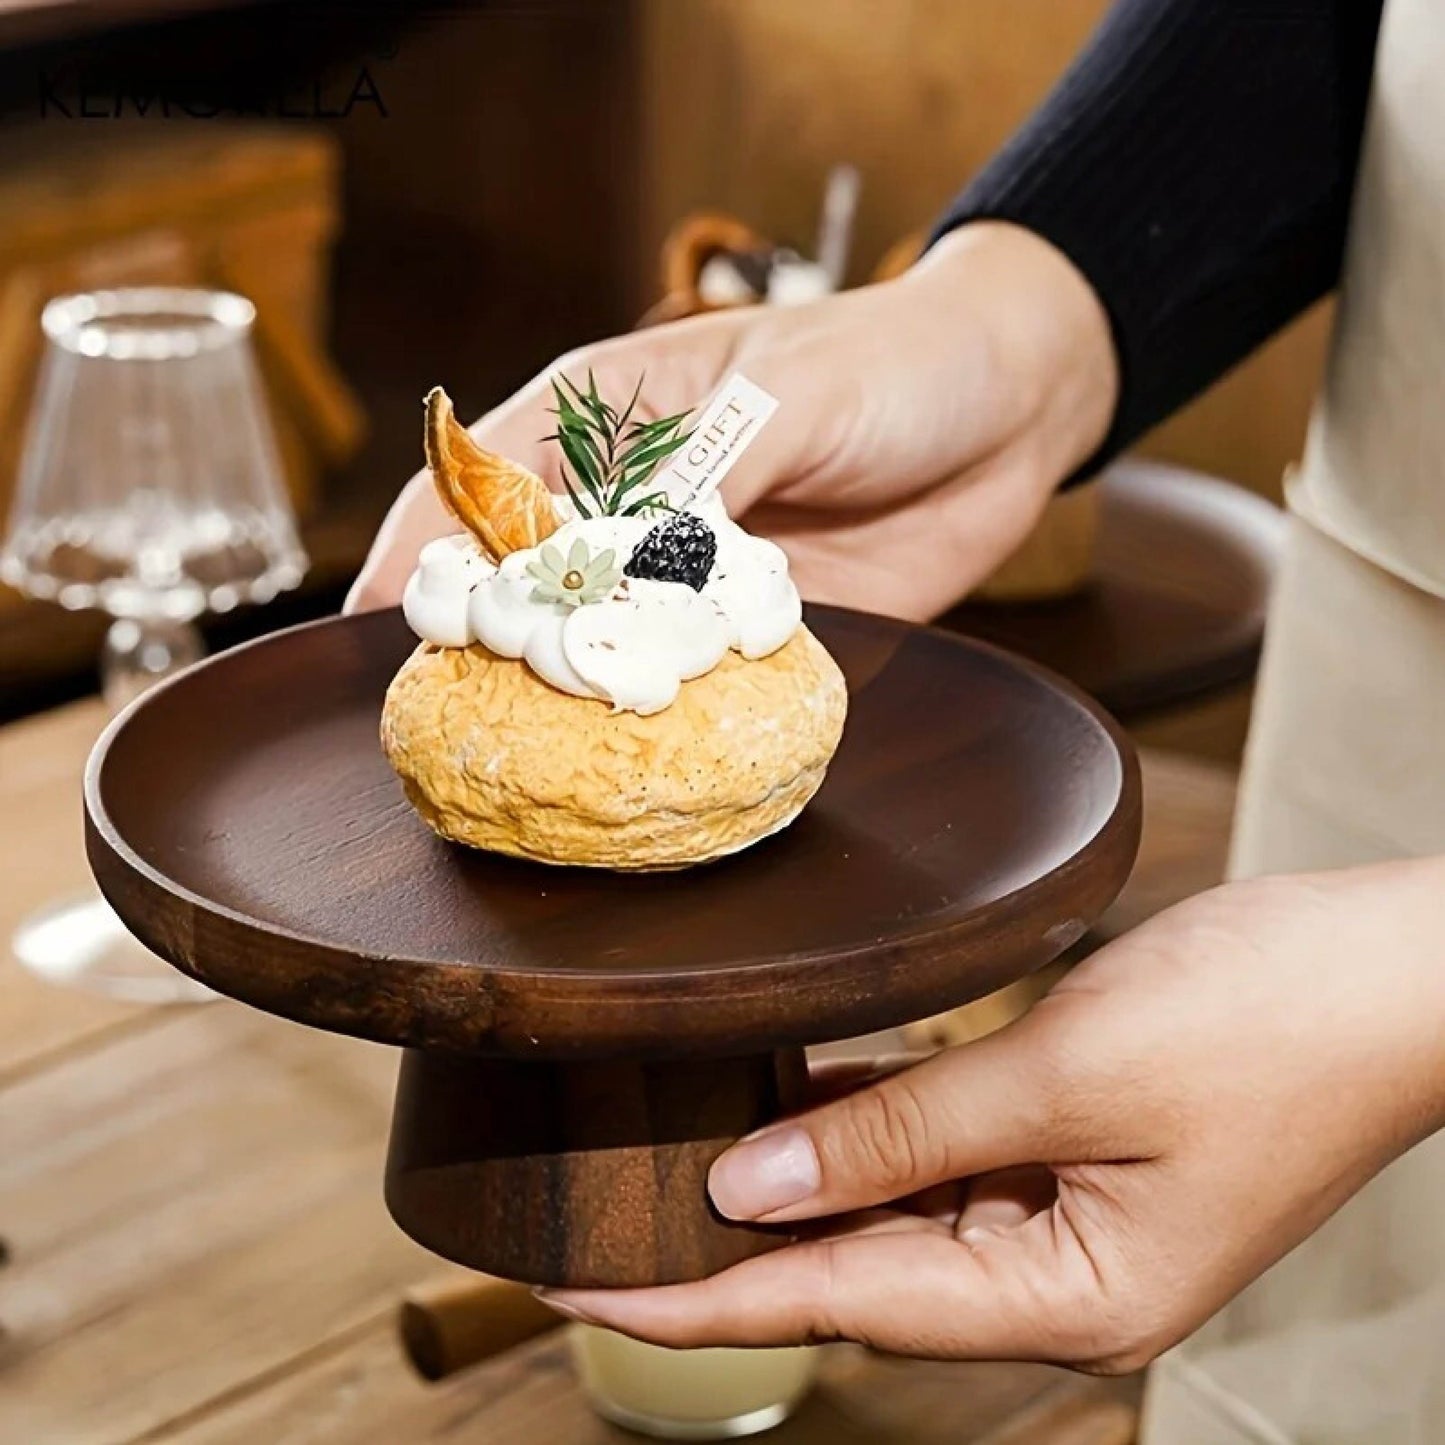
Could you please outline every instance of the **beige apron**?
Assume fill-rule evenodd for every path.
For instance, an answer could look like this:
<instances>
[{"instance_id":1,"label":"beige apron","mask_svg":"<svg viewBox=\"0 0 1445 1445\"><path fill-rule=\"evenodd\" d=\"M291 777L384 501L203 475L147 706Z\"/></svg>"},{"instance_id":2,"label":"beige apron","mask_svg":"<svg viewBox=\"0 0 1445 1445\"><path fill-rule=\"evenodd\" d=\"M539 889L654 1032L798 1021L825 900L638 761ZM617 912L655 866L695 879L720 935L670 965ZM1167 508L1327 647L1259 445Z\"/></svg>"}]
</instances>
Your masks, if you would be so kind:
<instances>
[{"instance_id":1,"label":"beige apron","mask_svg":"<svg viewBox=\"0 0 1445 1445\"><path fill-rule=\"evenodd\" d=\"M1301 471L1290 487L1291 530L1272 610L1243 782L1231 867L1237 876L1330 867L1407 855L1445 854L1445 0L1387 0L1329 377L1316 410ZM1421 1145L1377 1179L1325 1227L1153 1369L1146 1401L1144 1445L1441 1445L1445 1440L1445 1134ZM1360 959L1360 988L1370 988L1370 959Z\"/></svg>"}]
</instances>

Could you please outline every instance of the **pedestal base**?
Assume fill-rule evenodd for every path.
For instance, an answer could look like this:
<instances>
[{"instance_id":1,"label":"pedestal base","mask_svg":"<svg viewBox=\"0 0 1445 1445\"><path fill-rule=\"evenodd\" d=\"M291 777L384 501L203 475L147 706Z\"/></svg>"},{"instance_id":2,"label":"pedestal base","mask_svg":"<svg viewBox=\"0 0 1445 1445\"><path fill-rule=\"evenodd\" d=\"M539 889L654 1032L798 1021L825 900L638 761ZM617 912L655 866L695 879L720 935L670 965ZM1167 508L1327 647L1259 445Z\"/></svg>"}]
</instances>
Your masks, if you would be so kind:
<instances>
[{"instance_id":1,"label":"pedestal base","mask_svg":"<svg viewBox=\"0 0 1445 1445\"><path fill-rule=\"evenodd\" d=\"M1054 959L1109 905L1128 874L1139 838L1139 772L1126 738L1089 701L1000 652L936 631L835 609L809 608L807 618L849 679L848 729L817 798L792 828L733 859L657 877L538 866L444 843L414 815L376 741L381 699L416 642L399 611L355 615L282 632L193 668L118 717L86 769L87 851L106 899L145 945L217 990L302 1023L413 1049L403 1066L387 1192L395 1219L421 1243L466 1265L527 1282L635 1286L705 1276L779 1243L769 1231L726 1224L708 1210L705 1172L728 1142L776 1116L802 1077L801 1052L775 1056L778 1045L857 1038L982 997Z\"/></svg>"},{"instance_id":2,"label":"pedestal base","mask_svg":"<svg viewBox=\"0 0 1445 1445\"><path fill-rule=\"evenodd\" d=\"M643 1286L701 1278L784 1243L786 1232L726 1222L712 1210L706 1194L706 1171L726 1146L798 1103L806 1075L802 1050L735 1059L676 1062L519 1062L407 1050L401 1066L386 1179L386 1203L399 1226L425 1247L468 1267L533 1284L585 1286Z\"/></svg>"}]
</instances>

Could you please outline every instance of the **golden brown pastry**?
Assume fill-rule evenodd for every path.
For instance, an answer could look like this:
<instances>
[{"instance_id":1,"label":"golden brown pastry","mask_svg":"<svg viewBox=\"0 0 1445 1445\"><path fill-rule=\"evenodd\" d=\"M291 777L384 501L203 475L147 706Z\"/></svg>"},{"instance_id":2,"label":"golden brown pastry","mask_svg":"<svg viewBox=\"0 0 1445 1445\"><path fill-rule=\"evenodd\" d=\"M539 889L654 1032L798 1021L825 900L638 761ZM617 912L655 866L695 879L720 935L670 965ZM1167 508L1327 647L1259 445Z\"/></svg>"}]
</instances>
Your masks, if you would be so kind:
<instances>
[{"instance_id":1,"label":"golden brown pastry","mask_svg":"<svg viewBox=\"0 0 1445 1445\"><path fill-rule=\"evenodd\" d=\"M612 713L603 702L561 694L520 662L498 657L477 644L460 650L421 645L404 666L389 690L382 725L383 744L414 806L435 831L460 843L548 862L630 869L675 868L727 855L787 825L816 792L842 733L847 694L835 661L804 626L783 648L755 662L730 653L708 674L683 685L674 704L651 715Z\"/></svg>"},{"instance_id":2,"label":"golden brown pastry","mask_svg":"<svg viewBox=\"0 0 1445 1445\"><path fill-rule=\"evenodd\" d=\"M551 863L626 869L677 868L722 857L787 826L814 795L841 737L847 691L838 666L801 622L801 605L782 550L733 524L714 494L674 512L653 474L688 437L680 417L642 423L563 381L557 390L563 451L585 469L568 478L569 498L553 497L529 471L483 451L455 421L443 392L428 397L427 455L442 500L469 532L427 544L405 593L403 611L423 642L394 679L382 710L382 744L413 805L434 831L456 842Z\"/></svg>"}]
</instances>

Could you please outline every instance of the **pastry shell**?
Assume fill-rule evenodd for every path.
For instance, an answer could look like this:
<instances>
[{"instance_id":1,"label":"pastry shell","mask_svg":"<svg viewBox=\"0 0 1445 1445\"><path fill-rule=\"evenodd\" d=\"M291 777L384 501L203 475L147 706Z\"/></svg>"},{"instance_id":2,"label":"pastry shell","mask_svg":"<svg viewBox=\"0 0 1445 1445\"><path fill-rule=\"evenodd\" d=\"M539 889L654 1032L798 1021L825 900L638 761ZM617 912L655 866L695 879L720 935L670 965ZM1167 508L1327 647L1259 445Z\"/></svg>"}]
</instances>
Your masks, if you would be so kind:
<instances>
[{"instance_id":1,"label":"pastry shell","mask_svg":"<svg viewBox=\"0 0 1445 1445\"><path fill-rule=\"evenodd\" d=\"M816 792L841 737L847 704L845 680L829 653L803 626L783 648L760 660L746 660L731 651L713 671L685 683L675 703L655 714L614 713L606 702L563 694L538 678L524 662L500 657L479 645L450 650L423 643L404 664L388 690L381 725L382 744L413 805L435 832L460 843L544 862L625 870L679 868L730 854L788 825Z\"/></svg>"}]
</instances>

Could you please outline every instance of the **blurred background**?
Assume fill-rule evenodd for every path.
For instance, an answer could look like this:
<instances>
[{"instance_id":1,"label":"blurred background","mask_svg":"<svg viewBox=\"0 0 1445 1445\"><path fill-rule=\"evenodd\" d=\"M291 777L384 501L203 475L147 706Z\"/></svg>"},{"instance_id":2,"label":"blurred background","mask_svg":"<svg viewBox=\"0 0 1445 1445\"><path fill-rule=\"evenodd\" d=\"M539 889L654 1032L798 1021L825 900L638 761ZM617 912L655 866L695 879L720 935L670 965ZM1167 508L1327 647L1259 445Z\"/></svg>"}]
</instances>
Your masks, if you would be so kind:
<instances>
[{"instance_id":1,"label":"blurred background","mask_svg":"<svg viewBox=\"0 0 1445 1445\"><path fill-rule=\"evenodd\" d=\"M433 382L446 383L467 417L484 410L567 346L631 326L660 297L659 251L673 226L699 208L730 213L773 242L811 251L827 174L839 162L857 166L861 181L847 280L865 281L895 243L921 230L1047 89L1106 7L1103 0L832 0L501 0L458 5L241 3L237 0L7 0L0 4L0 504L11 494L42 347L37 317L46 298L68 290L155 283L229 287L257 304L256 344L270 415L311 568L300 590L205 622L210 646L336 608L388 503L419 462L418 399ZM1283 468L1298 450L1327 320L1316 312L1148 441L1144 450L1277 497ZM91 690L106 617L0 591L0 716L13 717Z\"/></svg>"}]
</instances>

